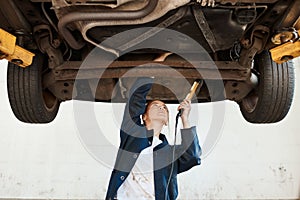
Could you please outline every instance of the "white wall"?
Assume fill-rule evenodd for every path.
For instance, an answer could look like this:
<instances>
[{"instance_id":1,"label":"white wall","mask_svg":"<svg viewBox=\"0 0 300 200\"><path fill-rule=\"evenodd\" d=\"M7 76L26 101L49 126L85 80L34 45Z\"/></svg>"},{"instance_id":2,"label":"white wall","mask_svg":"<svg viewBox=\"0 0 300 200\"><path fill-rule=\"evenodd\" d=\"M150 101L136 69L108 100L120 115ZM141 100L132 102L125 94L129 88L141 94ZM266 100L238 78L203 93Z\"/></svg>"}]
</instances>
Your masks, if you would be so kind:
<instances>
[{"instance_id":1,"label":"white wall","mask_svg":"<svg viewBox=\"0 0 300 200\"><path fill-rule=\"evenodd\" d=\"M299 80L300 74L300 64L298 60L295 95L291 110L286 119L279 123L272 125L255 125L245 122L236 103L226 102L225 120L221 134L213 150L203 160L201 165L179 176L179 185L180 199L300 199L300 135L298 130L300 105ZM67 102L62 104L58 116L53 123L46 125L30 125L21 123L15 119L9 106L6 87L6 68L1 61L0 68L0 192L0 198L85 199L103 199L106 189L111 170L109 167L105 166L89 153L86 147L82 142L81 134L74 119L74 102ZM121 117L113 115L109 106L97 103L94 108L100 124L110 135L109 139L116 147L118 143L118 136L117 123ZM211 123L211 105L201 105L197 107L199 115L198 126L199 137L203 145L209 127L207 123ZM87 128L86 133L93 132L92 128ZM172 105L170 109L176 109Z\"/></svg>"}]
</instances>

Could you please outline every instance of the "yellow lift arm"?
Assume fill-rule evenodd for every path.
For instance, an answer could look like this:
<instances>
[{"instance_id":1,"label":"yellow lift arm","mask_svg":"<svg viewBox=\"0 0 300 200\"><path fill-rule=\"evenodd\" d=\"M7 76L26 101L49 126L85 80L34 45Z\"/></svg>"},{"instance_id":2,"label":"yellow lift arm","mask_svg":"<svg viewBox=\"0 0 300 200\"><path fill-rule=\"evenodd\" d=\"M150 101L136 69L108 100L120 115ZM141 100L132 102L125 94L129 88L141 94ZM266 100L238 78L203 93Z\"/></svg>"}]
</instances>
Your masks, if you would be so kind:
<instances>
[{"instance_id":1,"label":"yellow lift arm","mask_svg":"<svg viewBox=\"0 0 300 200\"><path fill-rule=\"evenodd\" d=\"M2 29L0 29L0 59L7 59L8 61L13 63L21 67L26 67L32 64L33 57L36 55L27 50L17 45L16 44L16 37L13 35L7 32Z\"/></svg>"},{"instance_id":2,"label":"yellow lift arm","mask_svg":"<svg viewBox=\"0 0 300 200\"><path fill-rule=\"evenodd\" d=\"M297 31L281 33L274 37L274 42L276 45L276 42L280 43L280 40L283 39L288 38L288 41L278 46L271 49L270 50L272 58L276 63L280 64L287 61L300 56L300 39L299 41L300 30ZM290 41L289 39L290 37L291 39Z\"/></svg>"}]
</instances>

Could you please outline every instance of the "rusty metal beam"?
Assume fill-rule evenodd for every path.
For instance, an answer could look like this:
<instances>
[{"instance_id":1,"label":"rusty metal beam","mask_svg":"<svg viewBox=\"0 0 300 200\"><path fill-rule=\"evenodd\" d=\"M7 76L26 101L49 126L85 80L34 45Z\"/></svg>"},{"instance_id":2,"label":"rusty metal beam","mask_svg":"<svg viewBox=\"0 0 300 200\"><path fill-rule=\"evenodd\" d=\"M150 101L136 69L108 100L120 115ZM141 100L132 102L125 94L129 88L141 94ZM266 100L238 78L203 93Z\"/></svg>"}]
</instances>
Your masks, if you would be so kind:
<instances>
[{"instance_id":1,"label":"rusty metal beam","mask_svg":"<svg viewBox=\"0 0 300 200\"><path fill-rule=\"evenodd\" d=\"M197 61L193 61L194 65L185 61L175 61L153 62L149 63L149 61L116 61L112 63L106 68L104 62L92 63L81 66L81 62L70 62L64 63L64 64L56 68L54 72L54 77L56 81L63 80L88 79L110 78L131 77L141 77L146 76L165 77L180 78L184 77L187 78L220 80L218 79L227 80L232 80L243 81L248 79L251 73L250 69L241 66L234 62L219 62ZM81 73L77 73L79 69Z\"/></svg>"},{"instance_id":2,"label":"rusty metal beam","mask_svg":"<svg viewBox=\"0 0 300 200\"><path fill-rule=\"evenodd\" d=\"M82 63L81 61L71 61L65 62L61 65L55 68L56 71L74 69L78 70L79 69L85 70L88 69L95 69L118 68L132 68L138 66L142 66L146 65L149 67L161 67L162 65L169 66L176 68L180 68L211 69L216 69L214 68L229 70L245 70L249 68L243 66L236 62L224 61L201 61L195 60L188 62L184 60L177 60L155 61L144 60L138 61L115 61L111 63L108 61L102 61L100 60L98 61Z\"/></svg>"}]
</instances>

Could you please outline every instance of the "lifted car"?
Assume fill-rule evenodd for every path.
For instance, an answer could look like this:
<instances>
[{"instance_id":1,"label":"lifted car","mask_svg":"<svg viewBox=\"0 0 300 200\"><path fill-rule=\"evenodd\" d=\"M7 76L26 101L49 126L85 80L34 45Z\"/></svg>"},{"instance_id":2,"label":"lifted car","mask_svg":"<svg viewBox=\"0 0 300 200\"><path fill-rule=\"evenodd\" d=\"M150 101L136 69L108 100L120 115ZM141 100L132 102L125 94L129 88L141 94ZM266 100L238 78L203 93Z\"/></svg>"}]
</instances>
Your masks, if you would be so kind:
<instances>
[{"instance_id":1,"label":"lifted car","mask_svg":"<svg viewBox=\"0 0 300 200\"><path fill-rule=\"evenodd\" d=\"M9 54L3 50L1 56L10 60L7 73L9 101L14 114L21 121L29 123L47 123L55 119L61 102L73 99L108 102L126 102L126 94L134 78L141 76L154 76L159 84L154 85L147 99L159 98L173 104L184 98L184 92L174 94L170 89L170 85L176 85L178 91L188 91L189 86L183 82L193 83L197 79L204 79L204 85L195 97L200 102L210 102L228 99L237 102L245 119L252 123L272 123L280 121L287 115L293 98L294 86L294 72L293 63L289 60L300 55L299 35L300 23L299 15L300 1L296 0L154 0L0 0L0 27L16 37L15 44L21 52ZM171 52L165 49L145 48L163 29L173 30L183 34L175 38L160 38L175 48L177 52ZM115 61L108 66L104 65L105 59L81 68L92 53L95 46ZM199 52L187 43L187 37L193 39L204 49L208 56L198 56ZM127 35L119 40L103 43L108 38L116 36L130 30L138 30ZM31 64L27 68L23 59L30 57L30 52L35 54ZM138 70L133 73L125 75L136 66L143 66ZM194 60L186 60L183 55L192 56ZM218 81L222 83L222 87L213 87ZM179 74L171 72L175 69Z\"/></svg>"}]
</instances>

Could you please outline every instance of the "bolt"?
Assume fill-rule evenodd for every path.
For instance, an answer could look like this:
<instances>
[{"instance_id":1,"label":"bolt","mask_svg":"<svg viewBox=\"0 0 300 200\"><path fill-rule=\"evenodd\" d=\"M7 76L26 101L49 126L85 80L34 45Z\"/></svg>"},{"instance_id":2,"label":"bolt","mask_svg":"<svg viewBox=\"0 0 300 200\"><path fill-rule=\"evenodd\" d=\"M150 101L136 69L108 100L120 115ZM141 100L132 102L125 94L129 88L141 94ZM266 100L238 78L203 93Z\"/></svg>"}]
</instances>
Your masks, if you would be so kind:
<instances>
[{"instance_id":1,"label":"bolt","mask_svg":"<svg viewBox=\"0 0 300 200\"><path fill-rule=\"evenodd\" d=\"M19 59L12 59L11 62L17 65L19 65L23 64L23 61Z\"/></svg>"},{"instance_id":2,"label":"bolt","mask_svg":"<svg viewBox=\"0 0 300 200\"><path fill-rule=\"evenodd\" d=\"M59 47L60 43L61 42L57 39L55 39L54 38L53 43L55 47Z\"/></svg>"},{"instance_id":3,"label":"bolt","mask_svg":"<svg viewBox=\"0 0 300 200\"><path fill-rule=\"evenodd\" d=\"M293 59L293 56L289 55L286 55L282 57L281 60L282 61L286 62L287 61Z\"/></svg>"},{"instance_id":4,"label":"bolt","mask_svg":"<svg viewBox=\"0 0 300 200\"><path fill-rule=\"evenodd\" d=\"M234 82L232 83L232 87L237 87L238 85L238 83Z\"/></svg>"},{"instance_id":5,"label":"bolt","mask_svg":"<svg viewBox=\"0 0 300 200\"><path fill-rule=\"evenodd\" d=\"M21 30L17 30L16 29L15 34L20 35L24 35L25 34L24 30L20 29Z\"/></svg>"},{"instance_id":6,"label":"bolt","mask_svg":"<svg viewBox=\"0 0 300 200\"><path fill-rule=\"evenodd\" d=\"M239 90L234 90L233 89L232 94L239 94Z\"/></svg>"},{"instance_id":7,"label":"bolt","mask_svg":"<svg viewBox=\"0 0 300 200\"><path fill-rule=\"evenodd\" d=\"M4 55L6 54L0 51L0 58L1 58L4 57L2 58L7 57Z\"/></svg>"}]
</instances>

